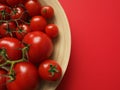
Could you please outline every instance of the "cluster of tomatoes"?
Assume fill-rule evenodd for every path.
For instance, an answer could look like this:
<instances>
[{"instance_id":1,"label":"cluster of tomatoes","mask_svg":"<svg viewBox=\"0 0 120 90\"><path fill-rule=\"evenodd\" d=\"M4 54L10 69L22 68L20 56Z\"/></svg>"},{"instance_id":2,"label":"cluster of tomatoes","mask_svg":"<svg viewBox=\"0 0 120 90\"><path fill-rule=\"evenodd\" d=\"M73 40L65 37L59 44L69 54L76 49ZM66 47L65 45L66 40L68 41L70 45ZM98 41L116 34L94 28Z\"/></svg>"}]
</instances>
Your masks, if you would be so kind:
<instances>
[{"instance_id":1,"label":"cluster of tomatoes","mask_svg":"<svg viewBox=\"0 0 120 90\"><path fill-rule=\"evenodd\" d=\"M54 9L50 6L41 6L41 3L37 0L0 0L0 90L35 90L40 81L40 79L51 81L55 81L61 78L62 72L60 65L54 60L51 60L50 57L53 51L53 44L52 40L58 36L58 28L55 24L51 23L47 23L54 18Z\"/></svg>"}]
</instances>

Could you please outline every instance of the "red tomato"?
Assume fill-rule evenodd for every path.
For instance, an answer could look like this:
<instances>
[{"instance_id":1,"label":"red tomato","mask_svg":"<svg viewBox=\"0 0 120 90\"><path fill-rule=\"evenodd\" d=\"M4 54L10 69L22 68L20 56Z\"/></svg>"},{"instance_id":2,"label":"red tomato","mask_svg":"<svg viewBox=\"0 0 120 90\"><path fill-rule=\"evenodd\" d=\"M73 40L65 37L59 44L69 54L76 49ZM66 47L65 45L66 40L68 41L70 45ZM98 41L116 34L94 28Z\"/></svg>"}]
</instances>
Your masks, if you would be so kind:
<instances>
[{"instance_id":1,"label":"red tomato","mask_svg":"<svg viewBox=\"0 0 120 90\"><path fill-rule=\"evenodd\" d=\"M0 3L7 5L7 4L6 0L0 0Z\"/></svg>"},{"instance_id":2,"label":"red tomato","mask_svg":"<svg viewBox=\"0 0 120 90\"><path fill-rule=\"evenodd\" d=\"M50 6L43 6L41 9L41 15L46 18L52 18L54 15L54 9Z\"/></svg>"},{"instance_id":3,"label":"red tomato","mask_svg":"<svg viewBox=\"0 0 120 90\"><path fill-rule=\"evenodd\" d=\"M19 4L20 2L20 0L6 0L7 3L11 6L15 6Z\"/></svg>"},{"instance_id":4,"label":"red tomato","mask_svg":"<svg viewBox=\"0 0 120 90\"><path fill-rule=\"evenodd\" d=\"M23 16L24 18L24 9L21 7L17 7L13 8L13 10L11 12L11 18L14 19L22 19Z\"/></svg>"},{"instance_id":5,"label":"red tomato","mask_svg":"<svg viewBox=\"0 0 120 90\"><path fill-rule=\"evenodd\" d=\"M7 90L6 85L6 81L7 79L5 75L8 73L4 70L0 68L0 90Z\"/></svg>"},{"instance_id":6,"label":"red tomato","mask_svg":"<svg viewBox=\"0 0 120 90\"><path fill-rule=\"evenodd\" d=\"M35 66L28 62L19 62L21 63L17 63L14 67L15 75L15 80L7 84L7 86L8 90L34 90L38 84L39 80L39 77L37 69Z\"/></svg>"},{"instance_id":7,"label":"red tomato","mask_svg":"<svg viewBox=\"0 0 120 90\"><path fill-rule=\"evenodd\" d=\"M22 4L24 4L28 1L39 1L37 0L20 0Z\"/></svg>"},{"instance_id":8,"label":"red tomato","mask_svg":"<svg viewBox=\"0 0 120 90\"><path fill-rule=\"evenodd\" d=\"M26 35L23 40L23 42L29 45L30 45L28 53L28 57L29 61L31 61L33 63L38 64L43 60L49 57L49 55L50 57L53 51L53 44L51 40L47 35L43 33L38 31L33 31L35 32L31 32Z\"/></svg>"},{"instance_id":9,"label":"red tomato","mask_svg":"<svg viewBox=\"0 0 120 90\"><path fill-rule=\"evenodd\" d=\"M1 11L0 16L0 20L3 20L10 19L10 15L9 15L11 11L9 7L5 5L1 4L0 5L0 13Z\"/></svg>"},{"instance_id":10,"label":"red tomato","mask_svg":"<svg viewBox=\"0 0 120 90\"><path fill-rule=\"evenodd\" d=\"M10 60L17 60L22 58L21 44L21 42L14 38L9 37L5 37L5 38L0 39L0 48L1 50L5 49L7 56Z\"/></svg>"},{"instance_id":11,"label":"red tomato","mask_svg":"<svg viewBox=\"0 0 120 90\"><path fill-rule=\"evenodd\" d=\"M25 3L25 6L28 11L28 12L30 15L31 16L41 15L40 14L41 6L40 2L35 1L33 0L29 0L29 1Z\"/></svg>"},{"instance_id":12,"label":"red tomato","mask_svg":"<svg viewBox=\"0 0 120 90\"><path fill-rule=\"evenodd\" d=\"M7 22L9 23L4 23L0 25L0 34L2 37L9 36L13 36L13 31L15 31L16 27L15 23L13 22Z\"/></svg>"},{"instance_id":13,"label":"red tomato","mask_svg":"<svg viewBox=\"0 0 120 90\"><path fill-rule=\"evenodd\" d=\"M48 36L52 38L54 38L58 36L58 27L54 24L50 24L46 26L45 31Z\"/></svg>"},{"instance_id":14,"label":"red tomato","mask_svg":"<svg viewBox=\"0 0 120 90\"><path fill-rule=\"evenodd\" d=\"M43 31L45 28L47 24L46 20L41 16L35 16L31 19L30 26L33 32L34 31Z\"/></svg>"},{"instance_id":15,"label":"red tomato","mask_svg":"<svg viewBox=\"0 0 120 90\"><path fill-rule=\"evenodd\" d=\"M30 29L29 25L25 24L21 24L19 27L19 28L16 29L16 37L20 40L22 40L27 33L31 32L31 27Z\"/></svg>"},{"instance_id":16,"label":"red tomato","mask_svg":"<svg viewBox=\"0 0 120 90\"><path fill-rule=\"evenodd\" d=\"M62 70L60 66L56 61L52 60L45 60L44 62L40 64L39 69L39 74L42 79L50 81L55 81L59 79L60 79L60 78L62 75Z\"/></svg>"}]
</instances>

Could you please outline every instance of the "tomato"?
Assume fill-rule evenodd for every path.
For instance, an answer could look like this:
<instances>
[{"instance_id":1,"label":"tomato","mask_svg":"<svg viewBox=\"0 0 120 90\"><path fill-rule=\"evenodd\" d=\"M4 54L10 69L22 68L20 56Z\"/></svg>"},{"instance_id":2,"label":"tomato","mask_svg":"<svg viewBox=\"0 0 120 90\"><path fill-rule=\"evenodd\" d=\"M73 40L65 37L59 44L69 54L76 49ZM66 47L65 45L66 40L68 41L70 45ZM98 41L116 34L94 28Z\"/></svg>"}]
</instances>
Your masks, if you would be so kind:
<instances>
[{"instance_id":1,"label":"tomato","mask_svg":"<svg viewBox=\"0 0 120 90\"><path fill-rule=\"evenodd\" d=\"M46 18L52 18L54 15L54 9L50 6L43 6L41 9L41 15Z\"/></svg>"},{"instance_id":2,"label":"tomato","mask_svg":"<svg viewBox=\"0 0 120 90\"><path fill-rule=\"evenodd\" d=\"M22 43L18 40L14 38L8 37L4 37L6 38L1 38L0 41L0 50L1 52L5 50L7 55L8 59L13 60L17 60L22 58L21 44ZM2 58L1 57L1 59L2 59Z\"/></svg>"},{"instance_id":3,"label":"tomato","mask_svg":"<svg viewBox=\"0 0 120 90\"><path fill-rule=\"evenodd\" d=\"M16 37L20 40L22 40L27 33L31 32L31 27L30 29L29 25L25 24L21 24L19 27L19 28L16 29Z\"/></svg>"},{"instance_id":4,"label":"tomato","mask_svg":"<svg viewBox=\"0 0 120 90\"><path fill-rule=\"evenodd\" d=\"M6 0L6 1L11 7L14 6L18 5L20 2L20 0Z\"/></svg>"},{"instance_id":5,"label":"tomato","mask_svg":"<svg viewBox=\"0 0 120 90\"><path fill-rule=\"evenodd\" d=\"M9 22L7 23L8 22L1 24L0 27L0 34L2 37L9 36L13 36L13 31L15 31L16 27L15 23L13 22Z\"/></svg>"},{"instance_id":6,"label":"tomato","mask_svg":"<svg viewBox=\"0 0 120 90\"><path fill-rule=\"evenodd\" d=\"M23 16L24 18L24 9L21 7L17 7L13 8L13 10L11 12L11 18L14 19L22 19Z\"/></svg>"},{"instance_id":7,"label":"tomato","mask_svg":"<svg viewBox=\"0 0 120 90\"><path fill-rule=\"evenodd\" d=\"M40 15L41 6L40 2L32 0L30 0L26 2L25 5L26 9L27 9L29 14L31 15L29 16L33 16Z\"/></svg>"},{"instance_id":8,"label":"tomato","mask_svg":"<svg viewBox=\"0 0 120 90\"><path fill-rule=\"evenodd\" d=\"M60 79L60 78L62 75L62 70L60 66L56 61L52 60L45 60L44 62L40 64L39 69L39 74L42 79L50 81L55 81L59 79Z\"/></svg>"},{"instance_id":9,"label":"tomato","mask_svg":"<svg viewBox=\"0 0 120 90\"><path fill-rule=\"evenodd\" d=\"M35 32L31 32L26 35L23 40L23 42L29 45L30 45L28 53L28 60L32 62L33 63L38 64L43 60L49 57L49 55L50 57L53 51L53 44L51 40L47 35L43 33L38 31L33 31Z\"/></svg>"},{"instance_id":10,"label":"tomato","mask_svg":"<svg viewBox=\"0 0 120 90\"><path fill-rule=\"evenodd\" d=\"M7 5L7 4L6 0L0 0L0 3Z\"/></svg>"},{"instance_id":11,"label":"tomato","mask_svg":"<svg viewBox=\"0 0 120 90\"><path fill-rule=\"evenodd\" d=\"M15 77L14 75L15 80L7 84L7 86L8 90L34 90L38 84L39 80L39 77L37 69L34 65L28 62L19 62L21 63L17 63L14 67Z\"/></svg>"},{"instance_id":12,"label":"tomato","mask_svg":"<svg viewBox=\"0 0 120 90\"><path fill-rule=\"evenodd\" d=\"M45 31L48 36L52 38L54 38L58 36L58 27L54 24L50 24L46 26Z\"/></svg>"},{"instance_id":13,"label":"tomato","mask_svg":"<svg viewBox=\"0 0 120 90\"><path fill-rule=\"evenodd\" d=\"M46 20L41 16L35 16L31 19L30 26L33 32L34 31L44 31L45 28L47 24Z\"/></svg>"},{"instance_id":14,"label":"tomato","mask_svg":"<svg viewBox=\"0 0 120 90\"><path fill-rule=\"evenodd\" d=\"M9 15L11 11L9 7L5 5L1 4L0 5L0 20L5 20L10 19L10 15Z\"/></svg>"},{"instance_id":15,"label":"tomato","mask_svg":"<svg viewBox=\"0 0 120 90\"><path fill-rule=\"evenodd\" d=\"M7 72L3 69L0 68L0 90L7 90L6 85L7 78L6 77Z\"/></svg>"}]
</instances>

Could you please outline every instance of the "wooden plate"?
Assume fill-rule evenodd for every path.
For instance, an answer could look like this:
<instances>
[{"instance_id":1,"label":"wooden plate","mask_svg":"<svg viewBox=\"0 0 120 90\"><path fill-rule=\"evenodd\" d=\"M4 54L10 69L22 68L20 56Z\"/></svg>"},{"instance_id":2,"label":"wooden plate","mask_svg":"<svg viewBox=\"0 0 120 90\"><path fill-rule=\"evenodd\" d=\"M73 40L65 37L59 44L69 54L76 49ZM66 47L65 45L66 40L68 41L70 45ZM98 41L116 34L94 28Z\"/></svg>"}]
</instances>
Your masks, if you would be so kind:
<instances>
[{"instance_id":1,"label":"wooden plate","mask_svg":"<svg viewBox=\"0 0 120 90\"><path fill-rule=\"evenodd\" d=\"M58 0L39 0L42 5L50 5L54 8L55 12L55 18L53 20L54 23L58 25L59 29L59 36L56 40L54 46L55 44L54 52L52 56L53 59L57 60L57 61L61 66L63 71L63 75L62 78L64 75L69 61L71 46L71 39L70 30L67 18L63 9L60 4ZM37 90L55 90L58 85L59 84L61 80L60 80L56 82L48 82L42 81L39 86Z\"/></svg>"}]
</instances>

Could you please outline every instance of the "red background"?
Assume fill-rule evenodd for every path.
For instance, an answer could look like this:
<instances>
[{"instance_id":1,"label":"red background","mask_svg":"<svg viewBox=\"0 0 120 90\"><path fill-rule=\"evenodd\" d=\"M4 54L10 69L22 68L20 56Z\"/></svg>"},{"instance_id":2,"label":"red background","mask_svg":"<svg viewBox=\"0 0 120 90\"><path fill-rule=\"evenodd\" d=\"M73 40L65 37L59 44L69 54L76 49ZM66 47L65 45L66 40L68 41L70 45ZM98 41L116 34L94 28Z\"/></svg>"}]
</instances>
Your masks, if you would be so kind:
<instances>
[{"instance_id":1,"label":"red background","mask_svg":"<svg viewBox=\"0 0 120 90\"><path fill-rule=\"evenodd\" d=\"M120 90L120 0L60 0L61 3L63 7L64 8L69 20L71 28L72 40L72 46L71 57L67 71L64 78L61 83L57 90Z\"/></svg>"}]
</instances>

